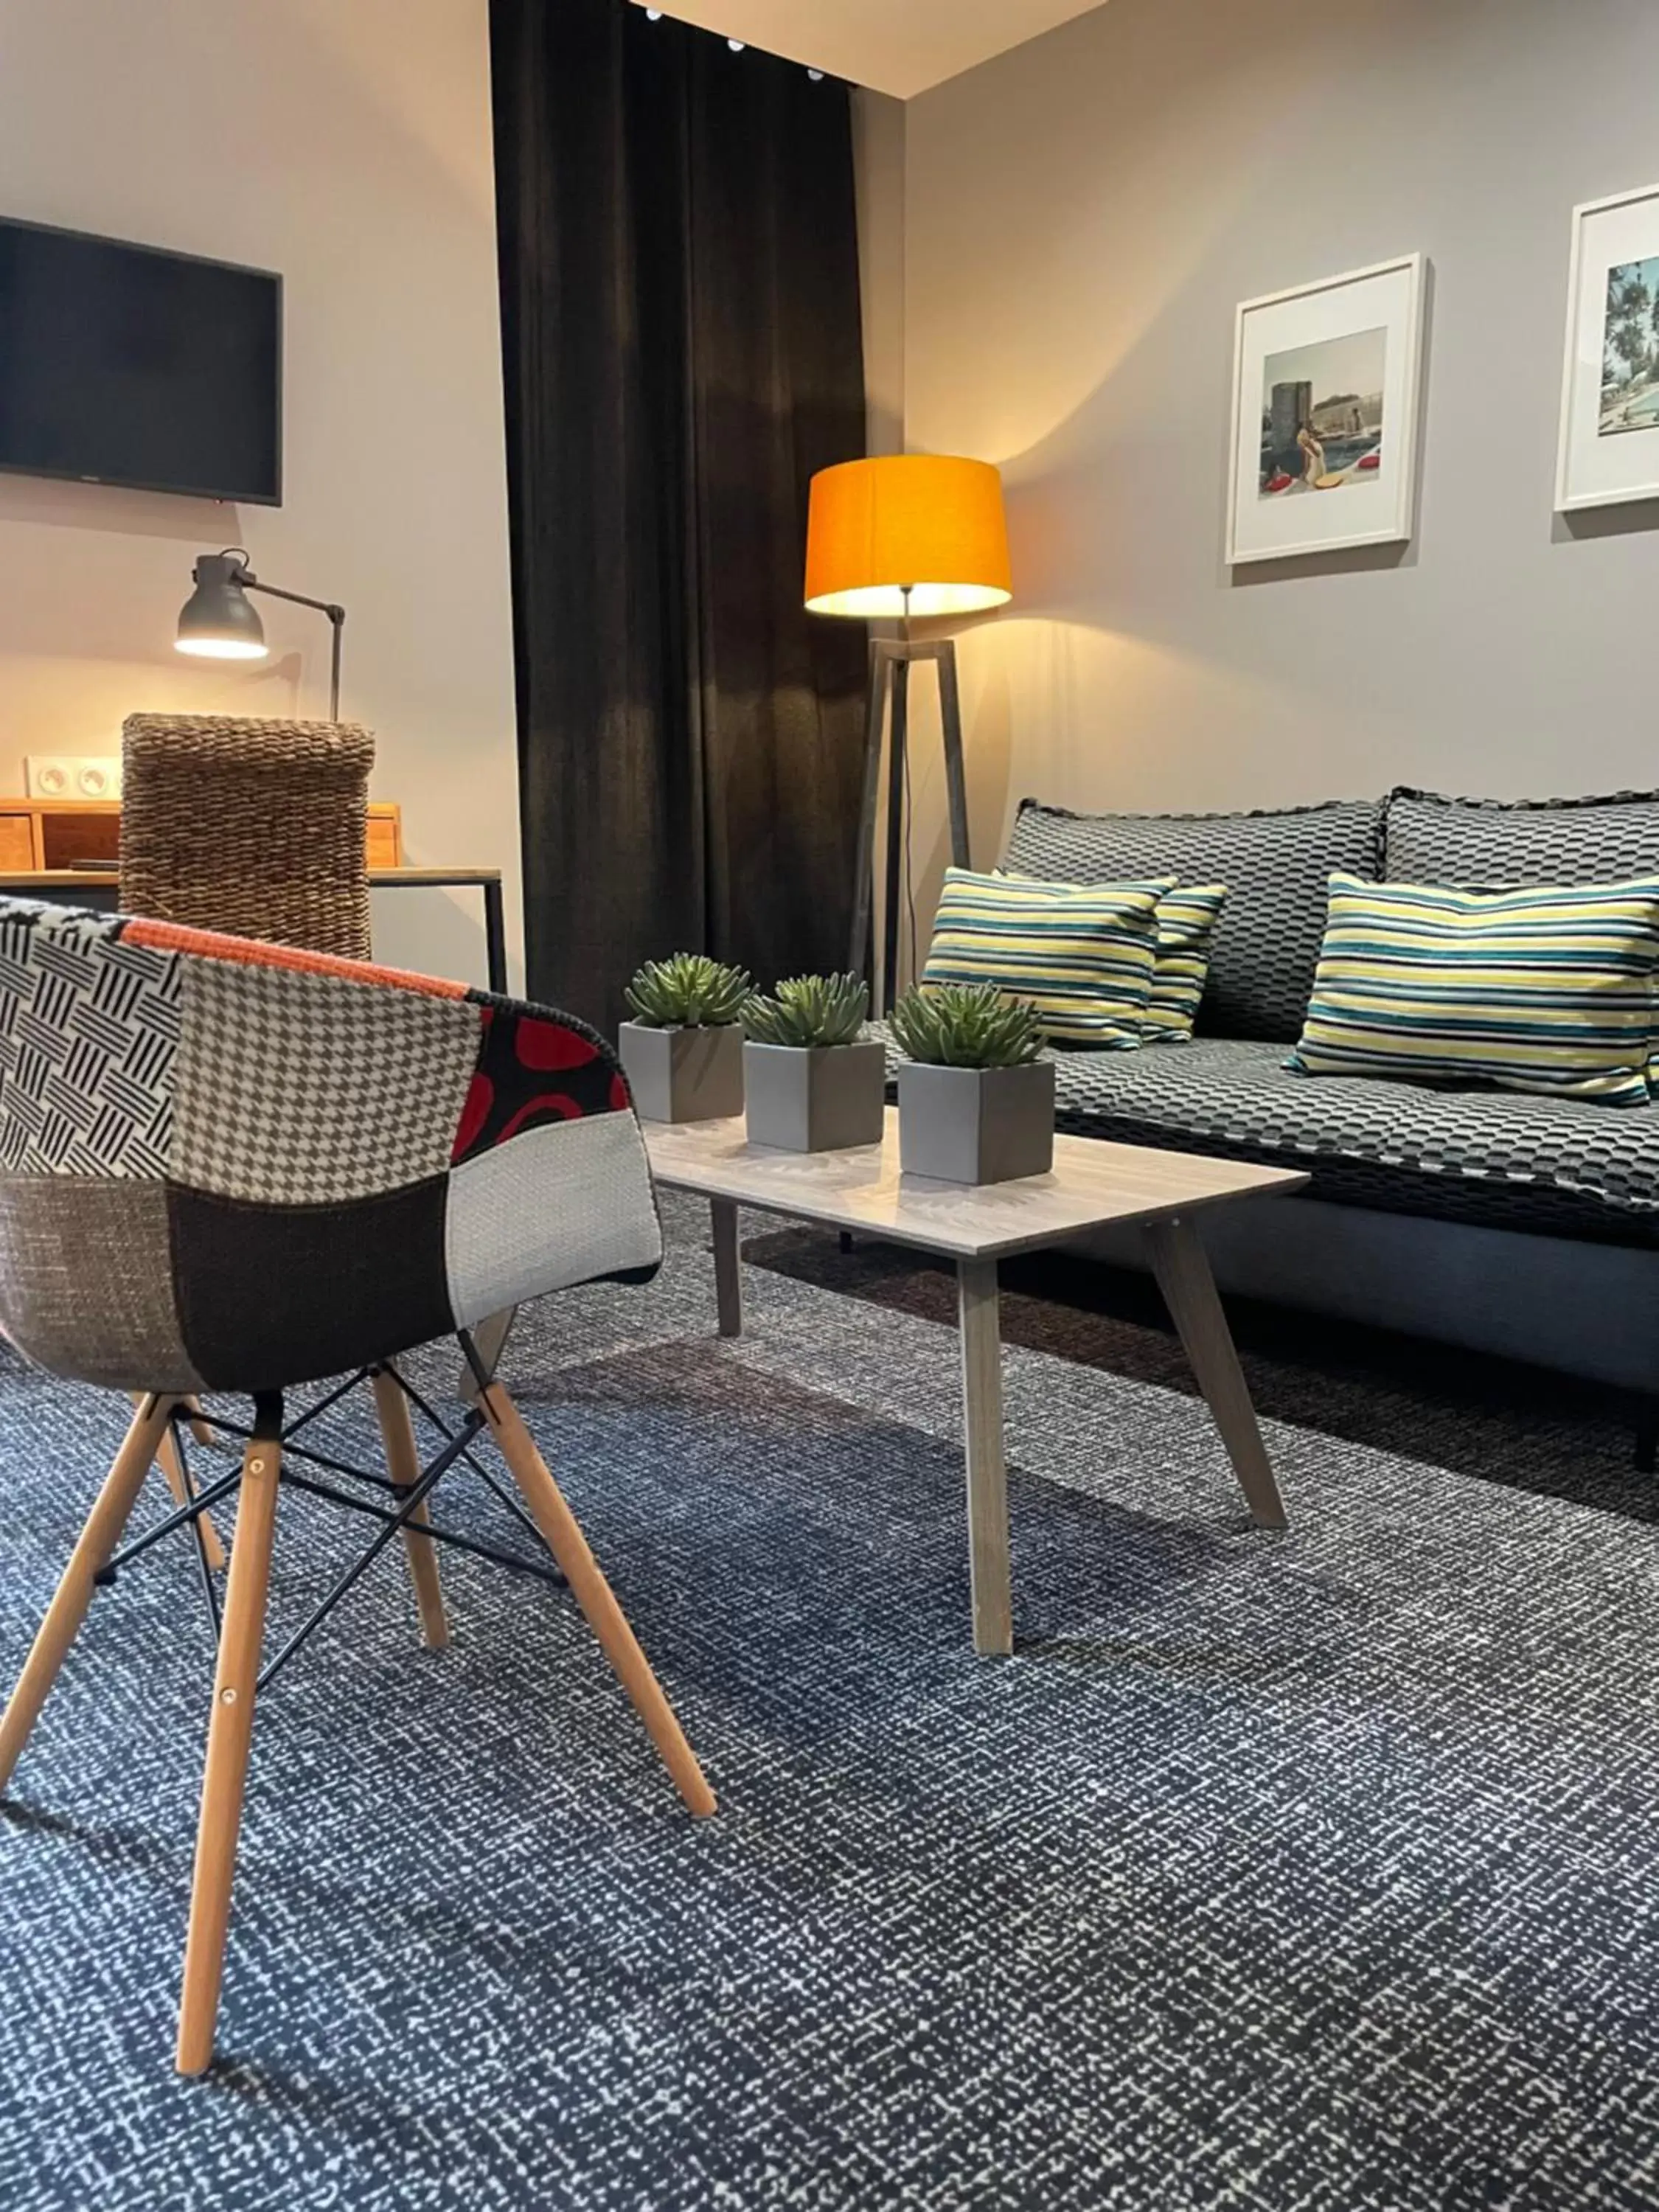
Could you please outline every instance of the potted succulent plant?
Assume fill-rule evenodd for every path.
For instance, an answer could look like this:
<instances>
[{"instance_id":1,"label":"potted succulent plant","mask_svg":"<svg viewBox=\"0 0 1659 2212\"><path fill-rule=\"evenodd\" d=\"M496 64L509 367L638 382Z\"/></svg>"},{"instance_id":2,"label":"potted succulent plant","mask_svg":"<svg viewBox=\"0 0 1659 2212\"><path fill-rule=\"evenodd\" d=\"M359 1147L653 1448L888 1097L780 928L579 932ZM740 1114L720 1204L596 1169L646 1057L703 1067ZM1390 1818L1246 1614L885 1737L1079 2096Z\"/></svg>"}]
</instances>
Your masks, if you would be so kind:
<instances>
[{"instance_id":1,"label":"potted succulent plant","mask_svg":"<svg viewBox=\"0 0 1659 2212\"><path fill-rule=\"evenodd\" d=\"M1054 1071L1053 1062L1037 1058L1042 1040L1034 1007L988 985L951 985L913 989L895 1005L889 1026L907 1058L897 1071L902 1170L904 1173L967 1184L983 1184L1048 1173L1054 1164Z\"/></svg>"},{"instance_id":2,"label":"potted succulent plant","mask_svg":"<svg viewBox=\"0 0 1659 2212\"><path fill-rule=\"evenodd\" d=\"M701 954L678 953L665 960L645 963L623 994L635 1016L619 1028L619 1054L640 1115L653 1121L689 1121L733 1116L744 1111L743 1009L753 989L748 972Z\"/></svg>"},{"instance_id":3,"label":"potted succulent plant","mask_svg":"<svg viewBox=\"0 0 1659 2212\"><path fill-rule=\"evenodd\" d=\"M880 1142L883 1134L885 1098L885 1054L882 1042L861 1036L869 999L867 985L854 975L785 978L771 997L753 996L744 1011L747 1133L752 1143L803 1152L834 1150Z\"/></svg>"}]
</instances>

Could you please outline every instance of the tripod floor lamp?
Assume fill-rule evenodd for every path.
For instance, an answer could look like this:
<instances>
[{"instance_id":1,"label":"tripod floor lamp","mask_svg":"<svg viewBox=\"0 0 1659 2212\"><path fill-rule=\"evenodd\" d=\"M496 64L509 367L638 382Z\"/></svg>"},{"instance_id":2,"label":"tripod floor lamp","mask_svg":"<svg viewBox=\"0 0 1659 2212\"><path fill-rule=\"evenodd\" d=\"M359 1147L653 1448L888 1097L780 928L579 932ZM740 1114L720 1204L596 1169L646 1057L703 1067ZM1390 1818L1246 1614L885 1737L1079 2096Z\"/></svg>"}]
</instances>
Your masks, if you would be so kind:
<instances>
[{"instance_id":1,"label":"tripod floor lamp","mask_svg":"<svg viewBox=\"0 0 1659 2212\"><path fill-rule=\"evenodd\" d=\"M954 640L913 641L910 620L981 611L1011 599L1011 572L1000 474L993 465L965 458L903 454L854 460L819 471L811 484L805 576L805 605L812 612L855 618L897 620L900 636L871 640L865 769L848 971L862 975L869 971L876 843L884 750L887 758L884 945L874 973L876 1011L890 1007L896 988L903 849L910 670L918 661L933 661L939 681L951 857L955 866L971 865Z\"/></svg>"}]
</instances>

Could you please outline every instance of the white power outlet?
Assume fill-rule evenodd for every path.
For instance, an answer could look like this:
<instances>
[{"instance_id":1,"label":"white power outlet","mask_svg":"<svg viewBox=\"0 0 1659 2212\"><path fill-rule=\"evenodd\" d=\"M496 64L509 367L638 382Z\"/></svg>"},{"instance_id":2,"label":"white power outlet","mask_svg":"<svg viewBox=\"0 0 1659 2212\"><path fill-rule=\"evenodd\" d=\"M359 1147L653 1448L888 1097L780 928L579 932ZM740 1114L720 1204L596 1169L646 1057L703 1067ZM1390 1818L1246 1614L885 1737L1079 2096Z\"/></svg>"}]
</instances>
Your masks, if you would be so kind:
<instances>
[{"instance_id":1,"label":"white power outlet","mask_svg":"<svg viewBox=\"0 0 1659 2212\"><path fill-rule=\"evenodd\" d=\"M25 757L26 795L35 799L94 800L117 799L121 796L123 763L118 756L29 756Z\"/></svg>"}]
</instances>

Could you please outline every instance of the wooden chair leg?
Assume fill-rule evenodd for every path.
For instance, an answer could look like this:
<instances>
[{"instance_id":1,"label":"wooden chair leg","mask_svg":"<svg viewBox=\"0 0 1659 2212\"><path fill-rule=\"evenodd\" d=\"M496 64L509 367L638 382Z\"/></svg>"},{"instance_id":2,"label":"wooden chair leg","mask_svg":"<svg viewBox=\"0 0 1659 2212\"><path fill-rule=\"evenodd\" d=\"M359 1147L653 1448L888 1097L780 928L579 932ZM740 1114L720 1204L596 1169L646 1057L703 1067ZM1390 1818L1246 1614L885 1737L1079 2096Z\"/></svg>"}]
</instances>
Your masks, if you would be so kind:
<instances>
[{"instance_id":1,"label":"wooden chair leg","mask_svg":"<svg viewBox=\"0 0 1659 2212\"><path fill-rule=\"evenodd\" d=\"M192 1395L182 1401L187 1413L193 1440L205 1449L216 1449L229 1440L222 1437L204 1413L198 1399Z\"/></svg>"},{"instance_id":2,"label":"wooden chair leg","mask_svg":"<svg viewBox=\"0 0 1659 2212\"><path fill-rule=\"evenodd\" d=\"M0 1723L0 1794L5 1790L20 1755L90 1605L98 1573L116 1549L171 1413L173 1399L152 1395L140 1401L122 1445L88 1516Z\"/></svg>"},{"instance_id":3,"label":"wooden chair leg","mask_svg":"<svg viewBox=\"0 0 1659 2212\"><path fill-rule=\"evenodd\" d=\"M440 1650L448 1644L448 1628L434 1542L417 1530L430 1517L423 1501L401 1534L418 1613L422 1639L427 1649ZM374 1394L389 1474L402 1491L411 1487L420 1480L421 1466L407 1400L393 1376L380 1370L373 1377Z\"/></svg>"},{"instance_id":4,"label":"wooden chair leg","mask_svg":"<svg viewBox=\"0 0 1659 2212\"><path fill-rule=\"evenodd\" d=\"M176 2055L177 2070L189 2075L204 2072L211 2059L263 1636L280 1468L280 1446L273 1437L255 1436L246 1444L234 1543L232 1551L204 1777Z\"/></svg>"},{"instance_id":5,"label":"wooden chair leg","mask_svg":"<svg viewBox=\"0 0 1659 2212\"><path fill-rule=\"evenodd\" d=\"M170 1421L159 1444L156 1455L176 1505L184 1506L193 1494ZM222 1571L226 1564L226 1553L210 1515L205 1512L199 1517L209 1567L216 1572Z\"/></svg>"},{"instance_id":6,"label":"wooden chair leg","mask_svg":"<svg viewBox=\"0 0 1659 2212\"><path fill-rule=\"evenodd\" d=\"M479 1401L505 1460L583 1612L657 1747L681 1796L693 1814L703 1817L716 1811L716 1799L628 1622L526 1427L504 1389L495 1383L479 1394Z\"/></svg>"}]
</instances>

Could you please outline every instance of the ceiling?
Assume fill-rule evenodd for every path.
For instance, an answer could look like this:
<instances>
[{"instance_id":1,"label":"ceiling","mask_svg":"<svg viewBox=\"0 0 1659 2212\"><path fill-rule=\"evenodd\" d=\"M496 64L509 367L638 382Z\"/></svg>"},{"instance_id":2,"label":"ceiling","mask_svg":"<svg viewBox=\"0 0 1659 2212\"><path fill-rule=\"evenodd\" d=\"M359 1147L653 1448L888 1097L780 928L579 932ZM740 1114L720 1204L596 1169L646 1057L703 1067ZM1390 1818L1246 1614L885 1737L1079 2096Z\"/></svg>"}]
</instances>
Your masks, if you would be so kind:
<instances>
[{"instance_id":1,"label":"ceiling","mask_svg":"<svg viewBox=\"0 0 1659 2212\"><path fill-rule=\"evenodd\" d=\"M663 0L664 13L903 100L1101 4L1101 0Z\"/></svg>"}]
</instances>

